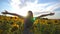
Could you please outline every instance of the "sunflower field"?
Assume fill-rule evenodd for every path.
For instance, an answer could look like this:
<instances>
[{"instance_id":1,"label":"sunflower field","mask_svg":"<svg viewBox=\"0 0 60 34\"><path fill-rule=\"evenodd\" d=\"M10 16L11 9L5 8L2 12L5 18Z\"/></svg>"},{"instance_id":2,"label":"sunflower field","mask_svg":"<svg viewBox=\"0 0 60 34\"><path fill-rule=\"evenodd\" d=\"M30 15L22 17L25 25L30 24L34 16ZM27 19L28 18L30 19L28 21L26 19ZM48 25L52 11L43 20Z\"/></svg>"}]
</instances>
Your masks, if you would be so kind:
<instances>
[{"instance_id":1,"label":"sunflower field","mask_svg":"<svg viewBox=\"0 0 60 34\"><path fill-rule=\"evenodd\" d=\"M60 19L47 19L41 18L43 19L39 19L35 20L35 21L30 31L31 32L33 32L33 34L60 34ZM16 17L12 17L0 15L0 34L22 34L24 29L24 19Z\"/></svg>"}]
</instances>

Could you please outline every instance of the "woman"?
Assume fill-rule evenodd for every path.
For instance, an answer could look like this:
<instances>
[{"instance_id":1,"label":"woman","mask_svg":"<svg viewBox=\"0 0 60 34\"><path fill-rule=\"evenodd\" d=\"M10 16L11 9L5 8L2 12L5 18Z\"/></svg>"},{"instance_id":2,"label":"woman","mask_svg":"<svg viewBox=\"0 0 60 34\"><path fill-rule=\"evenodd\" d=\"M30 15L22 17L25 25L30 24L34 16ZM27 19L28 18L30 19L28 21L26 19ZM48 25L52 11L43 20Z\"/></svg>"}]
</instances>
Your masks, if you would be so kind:
<instances>
[{"instance_id":1,"label":"woman","mask_svg":"<svg viewBox=\"0 0 60 34\"><path fill-rule=\"evenodd\" d=\"M34 22L33 18L33 14L32 11L28 11L28 15L25 17L22 16L14 13L10 13L5 10L6 11L1 13L4 14L8 14L17 16L24 19L24 30L23 34L31 34L33 33L29 32L31 27L32 27L32 26ZM50 14L46 14L36 17L36 19L38 19L42 17L44 17L50 15L54 15L54 13L48 13Z\"/></svg>"}]
</instances>

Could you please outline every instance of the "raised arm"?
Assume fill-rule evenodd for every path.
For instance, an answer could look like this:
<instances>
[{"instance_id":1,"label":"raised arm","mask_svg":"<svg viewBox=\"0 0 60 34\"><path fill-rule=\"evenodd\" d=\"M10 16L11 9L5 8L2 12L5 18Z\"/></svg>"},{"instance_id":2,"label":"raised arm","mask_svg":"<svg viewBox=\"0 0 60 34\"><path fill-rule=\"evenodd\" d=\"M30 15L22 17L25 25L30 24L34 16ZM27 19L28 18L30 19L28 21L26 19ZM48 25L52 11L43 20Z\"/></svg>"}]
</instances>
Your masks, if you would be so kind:
<instances>
[{"instance_id":1,"label":"raised arm","mask_svg":"<svg viewBox=\"0 0 60 34\"><path fill-rule=\"evenodd\" d=\"M6 11L1 13L4 14L8 14L20 17L20 18L24 18L24 17L15 13L9 13L9 12L5 10Z\"/></svg>"},{"instance_id":2,"label":"raised arm","mask_svg":"<svg viewBox=\"0 0 60 34\"><path fill-rule=\"evenodd\" d=\"M54 15L54 13L48 13L50 14L46 14L36 17L39 18L47 16L51 15L50 16Z\"/></svg>"}]
</instances>

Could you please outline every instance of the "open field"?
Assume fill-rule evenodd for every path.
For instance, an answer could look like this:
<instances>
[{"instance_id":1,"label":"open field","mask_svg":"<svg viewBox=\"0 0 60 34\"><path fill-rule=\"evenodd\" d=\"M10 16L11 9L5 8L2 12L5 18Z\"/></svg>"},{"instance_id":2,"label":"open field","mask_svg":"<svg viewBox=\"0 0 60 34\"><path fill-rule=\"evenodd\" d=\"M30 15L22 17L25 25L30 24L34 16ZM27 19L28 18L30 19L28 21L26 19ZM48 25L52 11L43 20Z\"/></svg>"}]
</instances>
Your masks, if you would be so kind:
<instances>
[{"instance_id":1,"label":"open field","mask_svg":"<svg viewBox=\"0 0 60 34\"><path fill-rule=\"evenodd\" d=\"M16 17L12 17L4 16L0 15L0 34L22 34L24 29L24 19ZM30 31L31 32L33 32L35 34L60 34L60 19L39 19L35 20L35 21Z\"/></svg>"}]
</instances>

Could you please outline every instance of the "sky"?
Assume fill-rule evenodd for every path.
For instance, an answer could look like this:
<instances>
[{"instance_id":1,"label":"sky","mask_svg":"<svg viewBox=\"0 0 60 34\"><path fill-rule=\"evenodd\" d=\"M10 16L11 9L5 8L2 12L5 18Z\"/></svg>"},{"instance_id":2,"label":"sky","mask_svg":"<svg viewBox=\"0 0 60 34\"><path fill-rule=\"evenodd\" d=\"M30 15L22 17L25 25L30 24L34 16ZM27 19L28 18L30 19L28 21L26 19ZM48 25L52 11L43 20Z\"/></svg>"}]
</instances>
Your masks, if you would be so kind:
<instances>
[{"instance_id":1,"label":"sky","mask_svg":"<svg viewBox=\"0 0 60 34\"><path fill-rule=\"evenodd\" d=\"M15 13L23 16L26 16L28 11L31 10L33 13L34 17L37 17L44 14L49 14L50 12L54 12L56 14L52 16L43 17L45 18L54 19L60 19L60 14L59 16L60 12L60 0L0 0L0 15L2 11L3 13L5 9L6 10L11 13Z\"/></svg>"}]
</instances>

